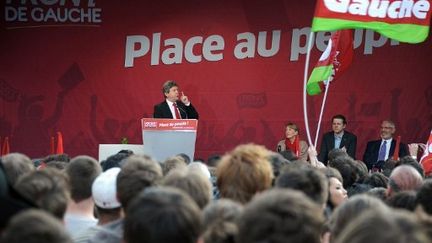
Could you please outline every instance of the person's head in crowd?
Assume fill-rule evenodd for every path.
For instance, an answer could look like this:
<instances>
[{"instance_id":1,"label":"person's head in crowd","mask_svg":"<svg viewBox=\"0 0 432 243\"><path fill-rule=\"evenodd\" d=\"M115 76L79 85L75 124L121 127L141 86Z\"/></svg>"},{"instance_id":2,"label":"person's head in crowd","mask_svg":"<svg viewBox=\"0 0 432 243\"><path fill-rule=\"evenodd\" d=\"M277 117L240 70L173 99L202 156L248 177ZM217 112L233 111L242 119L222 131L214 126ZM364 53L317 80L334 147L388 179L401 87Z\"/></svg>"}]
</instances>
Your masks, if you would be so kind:
<instances>
[{"instance_id":1,"label":"person's head in crowd","mask_svg":"<svg viewBox=\"0 0 432 243\"><path fill-rule=\"evenodd\" d=\"M294 161L299 159L295 154L293 151L289 150L283 150L285 151L281 151L277 153L281 154L286 160L290 161Z\"/></svg>"},{"instance_id":2,"label":"person's head in crowd","mask_svg":"<svg viewBox=\"0 0 432 243\"><path fill-rule=\"evenodd\" d=\"M370 210L357 218L353 218L351 222L347 225L334 242L337 243L369 243L374 242L411 243L427 243L431 242L424 230L413 214L407 212L401 211L384 212L376 210Z\"/></svg>"},{"instance_id":3,"label":"person's head in crowd","mask_svg":"<svg viewBox=\"0 0 432 243\"><path fill-rule=\"evenodd\" d=\"M310 163L306 163L302 160L297 159L295 160L291 160L289 164L282 167L280 173L285 172L291 170L295 170L303 168L313 168Z\"/></svg>"},{"instance_id":4,"label":"person's head in crowd","mask_svg":"<svg viewBox=\"0 0 432 243\"><path fill-rule=\"evenodd\" d=\"M413 212L415 210L416 206L416 197L417 193L414 191L402 191L392 195L391 197L387 198L387 203L390 207L394 208L403 209Z\"/></svg>"},{"instance_id":5,"label":"person's head in crowd","mask_svg":"<svg viewBox=\"0 0 432 243\"><path fill-rule=\"evenodd\" d=\"M423 217L417 217L419 218L419 222L426 233L429 239L428 243L429 242L432 242L432 220L427 216ZM418 214L416 211L416 215L418 216Z\"/></svg>"},{"instance_id":6,"label":"person's head in crowd","mask_svg":"<svg viewBox=\"0 0 432 243\"><path fill-rule=\"evenodd\" d=\"M350 157L348 156L339 156L331 160L329 160L328 166L336 169L339 171L343 178L343 185L345 189L348 189L358 180L359 176L357 172L357 168L354 163L356 162Z\"/></svg>"},{"instance_id":7,"label":"person's head in crowd","mask_svg":"<svg viewBox=\"0 0 432 243\"><path fill-rule=\"evenodd\" d=\"M183 153L180 153L176 155L182 157L186 164L189 165L191 163L191 159L187 154Z\"/></svg>"},{"instance_id":8,"label":"person's head in crowd","mask_svg":"<svg viewBox=\"0 0 432 243\"><path fill-rule=\"evenodd\" d=\"M170 171L178 169L185 169L187 165L183 157L179 156L174 156L167 158L162 164L163 176L167 175Z\"/></svg>"},{"instance_id":9,"label":"person's head in crowd","mask_svg":"<svg viewBox=\"0 0 432 243\"><path fill-rule=\"evenodd\" d=\"M387 197L387 193L386 195L387 190L386 188L380 187L375 187L366 192L365 194L376 198L382 200L382 201L386 201Z\"/></svg>"},{"instance_id":10,"label":"person's head in crowd","mask_svg":"<svg viewBox=\"0 0 432 243\"><path fill-rule=\"evenodd\" d=\"M15 186L17 191L25 198L29 201L32 202L40 208L45 210L51 213L59 219L63 219L70 196L70 192L68 180L68 176L56 169L50 168L45 168L45 169L29 173L19 178Z\"/></svg>"},{"instance_id":11,"label":"person's head in crowd","mask_svg":"<svg viewBox=\"0 0 432 243\"><path fill-rule=\"evenodd\" d=\"M0 241L2 243L21 243L25 242L40 243L71 243L73 242L70 236L59 219L42 210L30 209L19 213L12 218L7 227L2 233Z\"/></svg>"},{"instance_id":12,"label":"person's head in crowd","mask_svg":"<svg viewBox=\"0 0 432 243\"><path fill-rule=\"evenodd\" d=\"M391 159L393 158L388 158L384 163L382 167L382 173L387 177L389 177L393 170L399 165L399 161L395 160Z\"/></svg>"},{"instance_id":13,"label":"person's head in crowd","mask_svg":"<svg viewBox=\"0 0 432 243\"><path fill-rule=\"evenodd\" d=\"M99 175L94 181L92 185L92 195L99 220L98 224L107 223L102 221L112 221L117 219L121 217L121 204L117 197L117 188L116 183L118 174L120 173L121 169L117 167L107 170Z\"/></svg>"},{"instance_id":14,"label":"person's head in crowd","mask_svg":"<svg viewBox=\"0 0 432 243\"><path fill-rule=\"evenodd\" d=\"M339 206L342 202L347 200L347 196L345 188L343 188L343 179L339 171L331 167L324 167L326 168L321 168L320 171L322 171L326 177L328 182L329 192L327 200L326 210L325 212L327 216L333 211L335 207ZM338 187L339 184L342 187Z\"/></svg>"},{"instance_id":15,"label":"person's head in crowd","mask_svg":"<svg viewBox=\"0 0 432 243\"><path fill-rule=\"evenodd\" d=\"M220 163L217 168L217 186L223 198L229 198L242 203L246 203L258 192L264 191L271 187L271 185L273 178L273 172L270 162L268 161L269 151L262 146L253 144L238 145L234 150L228 153L222 158Z\"/></svg>"},{"instance_id":16,"label":"person's head in crowd","mask_svg":"<svg viewBox=\"0 0 432 243\"><path fill-rule=\"evenodd\" d=\"M329 184L327 179L323 173L317 169L306 167L291 169L291 165L287 165L282 172L276 180L275 185L278 188L287 188L297 190L302 192L306 195L313 201L319 205L324 209L327 202L329 191L328 184Z\"/></svg>"},{"instance_id":17,"label":"person's head in crowd","mask_svg":"<svg viewBox=\"0 0 432 243\"><path fill-rule=\"evenodd\" d=\"M418 209L432 216L432 179L426 179L423 184L420 188L417 193L416 204Z\"/></svg>"},{"instance_id":18,"label":"person's head in crowd","mask_svg":"<svg viewBox=\"0 0 432 243\"><path fill-rule=\"evenodd\" d=\"M212 186L209 179L204 175L198 171L180 170L176 170L169 173L163 180L162 185L169 186L177 188L185 192L196 202L198 206L202 209L209 203L212 197Z\"/></svg>"},{"instance_id":19,"label":"person's head in crowd","mask_svg":"<svg viewBox=\"0 0 432 243\"><path fill-rule=\"evenodd\" d=\"M75 203L79 203L92 197L91 188L92 184L95 179L102 171L101 167L97 160L89 156L81 155L73 158L69 163L65 171L69 178L69 182L71 190L71 197Z\"/></svg>"},{"instance_id":20,"label":"person's head in crowd","mask_svg":"<svg viewBox=\"0 0 432 243\"><path fill-rule=\"evenodd\" d=\"M118 198L124 209L126 209L129 203L139 192L148 187L154 186L160 184L162 177L162 170L158 162L157 162L150 157L145 155L134 155L127 158L122 167L120 172L117 177L117 192Z\"/></svg>"},{"instance_id":21,"label":"person's head in crowd","mask_svg":"<svg viewBox=\"0 0 432 243\"><path fill-rule=\"evenodd\" d=\"M2 156L1 161L3 164L4 171L10 184L13 185L15 184L18 178L24 174L37 170L36 169L34 165L30 158L23 154L17 153L12 153Z\"/></svg>"},{"instance_id":22,"label":"person's head in crowd","mask_svg":"<svg viewBox=\"0 0 432 243\"><path fill-rule=\"evenodd\" d=\"M401 158L400 157L399 164L402 165L409 165L416 169L423 178L425 177L424 169L423 169L422 165L420 165L418 161L410 156L408 155L409 156L405 156Z\"/></svg>"},{"instance_id":23,"label":"person's head in crowd","mask_svg":"<svg viewBox=\"0 0 432 243\"><path fill-rule=\"evenodd\" d=\"M203 219L204 227L207 228L212 224L221 221L228 221L233 222L240 216L244 209L243 205L237 202L230 199L221 199L212 202L206 206L203 210Z\"/></svg>"},{"instance_id":24,"label":"person's head in crowd","mask_svg":"<svg viewBox=\"0 0 432 243\"><path fill-rule=\"evenodd\" d=\"M359 183L354 183L348 190L347 192L349 197L351 197L355 195L362 194L368 192L373 187L367 184Z\"/></svg>"},{"instance_id":25,"label":"person's head in crowd","mask_svg":"<svg viewBox=\"0 0 432 243\"><path fill-rule=\"evenodd\" d=\"M209 179L211 178L211 174L208 168L204 163L200 162L197 162L195 161L188 164L187 169L189 171L193 171L202 174L205 178Z\"/></svg>"},{"instance_id":26,"label":"person's head in crowd","mask_svg":"<svg viewBox=\"0 0 432 243\"><path fill-rule=\"evenodd\" d=\"M289 161L283 157L280 153L275 153L277 152L270 151L269 160L272 166L274 178L277 178L279 175L282 168L287 165L290 164L290 161Z\"/></svg>"},{"instance_id":27,"label":"person's head in crowd","mask_svg":"<svg viewBox=\"0 0 432 243\"><path fill-rule=\"evenodd\" d=\"M336 169L332 168L327 168L326 177L327 175L329 186L329 194L327 202L327 206L331 209L333 209L337 207L347 200L348 196L347 192L343 186L342 180L343 180L340 174Z\"/></svg>"},{"instance_id":28,"label":"person's head in crowd","mask_svg":"<svg viewBox=\"0 0 432 243\"><path fill-rule=\"evenodd\" d=\"M69 164L68 162L58 161L52 161L47 164L46 164L45 168L52 168L57 169L61 171L64 171L68 165Z\"/></svg>"},{"instance_id":29,"label":"person's head in crowd","mask_svg":"<svg viewBox=\"0 0 432 243\"><path fill-rule=\"evenodd\" d=\"M196 204L187 194L176 188L158 187L148 188L139 194L130 204L127 209L124 225L124 241L127 243L158 243L165 242L188 243L196 243L202 231L202 213Z\"/></svg>"},{"instance_id":30,"label":"person's head in crowd","mask_svg":"<svg viewBox=\"0 0 432 243\"><path fill-rule=\"evenodd\" d=\"M352 197L344 203L335 209L329 220L330 236L331 239L336 239L344 229L349 222L371 209L378 211L387 211L388 208L385 203L378 199L367 195L361 194Z\"/></svg>"},{"instance_id":31,"label":"person's head in crowd","mask_svg":"<svg viewBox=\"0 0 432 243\"><path fill-rule=\"evenodd\" d=\"M43 162L47 164L51 162L52 161L59 161L68 163L71 160L69 155L67 154L53 154L46 156L43 160Z\"/></svg>"},{"instance_id":32,"label":"person's head in crowd","mask_svg":"<svg viewBox=\"0 0 432 243\"><path fill-rule=\"evenodd\" d=\"M415 190L419 189L423 182L423 179L419 172L411 166L407 165L400 165L394 169L389 178L389 180L387 192L388 196L393 196L391 195L397 192L411 190Z\"/></svg>"},{"instance_id":33,"label":"person's head in crowd","mask_svg":"<svg viewBox=\"0 0 432 243\"><path fill-rule=\"evenodd\" d=\"M377 172L373 172L373 173L366 177L363 183L366 184L370 185L373 188L379 187L386 188L387 188L389 179L381 173Z\"/></svg>"},{"instance_id":34,"label":"person's head in crowd","mask_svg":"<svg viewBox=\"0 0 432 243\"><path fill-rule=\"evenodd\" d=\"M221 156L222 155L217 154L213 154L209 156L207 160L207 165L210 167L217 167L218 163L220 162Z\"/></svg>"},{"instance_id":35,"label":"person's head in crowd","mask_svg":"<svg viewBox=\"0 0 432 243\"><path fill-rule=\"evenodd\" d=\"M326 167L318 169L325 174L324 175L328 178L330 178L334 177L340 181L341 182L343 182L343 178L339 171L337 169L330 167Z\"/></svg>"},{"instance_id":36,"label":"person's head in crowd","mask_svg":"<svg viewBox=\"0 0 432 243\"><path fill-rule=\"evenodd\" d=\"M356 169L356 173L358 176L357 182L363 183L363 182L366 178L367 177L369 172L368 171L367 165L362 161L360 160L354 160L354 163L353 163Z\"/></svg>"},{"instance_id":37,"label":"person's head in crowd","mask_svg":"<svg viewBox=\"0 0 432 243\"><path fill-rule=\"evenodd\" d=\"M306 242L311 243L320 242L320 234L324 219L321 206L315 203L302 193L298 191L287 189L273 189L257 195L249 204L247 204L243 213L238 220L239 231L236 243L253 243L262 242L283 243L287 242L294 243L301 243Z\"/></svg>"},{"instance_id":38,"label":"person's head in crowd","mask_svg":"<svg viewBox=\"0 0 432 243\"><path fill-rule=\"evenodd\" d=\"M7 176L5 172L3 164L0 157L0 216L1 214L0 221L0 233L4 228L10 219L16 214L21 211L26 209L36 207L35 204L25 199L22 195L18 193L8 180Z\"/></svg>"},{"instance_id":39,"label":"person's head in crowd","mask_svg":"<svg viewBox=\"0 0 432 243\"><path fill-rule=\"evenodd\" d=\"M203 211L204 221L204 233L201 235L205 243L234 243L236 237L238 233L238 227L236 223L243 211L243 205L237 202L233 201L229 199L220 199L213 202L206 206Z\"/></svg>"},{"instance_id":40,"label":"person's head in crowd","mask_svg":"<svg viewBox=\"0 0 432 243\"><path fill-rule=\"evenodd\" d=\"M329 161L332 160L336 159L338 157L345 156L349 156L346 151L346 150L339 148L335 148L331 150L330 149L328 156Z\"/></svg>"},{"instance_id":41,"label":"person's head in crowd","mask_svg":"<svg viewBox=\"0 0 432 243\"><path fill-rule=\"evenodd\" d=\"M101 162L102 169L103 171L107 171L108 169L118 167L118 168L121 167L121 163L127 158L133 154L126 152L121 152L124 151L128 151L126 150L122 150L118 153L110 156L105 160Z\"/></svg>"},{"instance_id":42,"label":"person's head in crowd","mask_svg":"<svg viewBox=\"0 0 432 243\"><path fill-rule=\"evenodd\" d=\"M119 153L130 155L128 156L134 155L134 152L131 150L125 149L123 149L119 151L118 154L121 154Z\"/></svg>"}]
</instances>

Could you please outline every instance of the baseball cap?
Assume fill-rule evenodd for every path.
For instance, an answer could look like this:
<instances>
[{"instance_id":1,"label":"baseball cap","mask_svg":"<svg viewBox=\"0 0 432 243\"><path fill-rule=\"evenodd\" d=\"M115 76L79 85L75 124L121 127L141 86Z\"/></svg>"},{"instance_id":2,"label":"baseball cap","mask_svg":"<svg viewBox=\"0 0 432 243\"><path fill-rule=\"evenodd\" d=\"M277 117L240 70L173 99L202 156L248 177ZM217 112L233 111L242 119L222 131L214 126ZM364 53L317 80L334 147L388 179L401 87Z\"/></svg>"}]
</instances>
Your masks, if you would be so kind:
<instances>
[{"instance_id":1,"label":"baseball cap","mask_svg":"<svg viewBox=\"0 0 432 243\"><path fill-rule=\"evenodd\" d=\"M116 167L117 168L112 168L100 174L94 181L92 185L92 195L95 203L98 207L106 209L112 209L120 207L121 205L117 198L116 182L117 176L121 169Z\"/></svg>"}]
</instances>

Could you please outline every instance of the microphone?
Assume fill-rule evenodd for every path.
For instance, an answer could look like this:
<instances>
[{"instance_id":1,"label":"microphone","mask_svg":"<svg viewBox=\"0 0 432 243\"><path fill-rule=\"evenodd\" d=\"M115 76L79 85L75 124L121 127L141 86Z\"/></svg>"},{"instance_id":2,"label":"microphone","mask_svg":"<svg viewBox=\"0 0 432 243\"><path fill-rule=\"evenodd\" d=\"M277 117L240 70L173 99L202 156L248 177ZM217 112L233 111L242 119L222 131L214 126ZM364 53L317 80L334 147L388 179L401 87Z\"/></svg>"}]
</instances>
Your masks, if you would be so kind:
<instances>
[{"instance_id":1,"label":"microphone","mask_svg":"<svg viewBox=\"0 0 432 243\"><path fill-rule=\"evenodd\" d=\"M184 113L186 118L184 119L188 119L188 115L186 111L179 106L177 106L181 113L182 111Z\"/></svg>"},{"instance_id":2,"label":"microphone","mask_svg":"<svg viewBox=\"0 0 432 243\"><path fill-rule=\"evenodd\" d=\"M277 150L277 152L281 152L281 145L278 145Z\"/></svg>"}]
</instances>

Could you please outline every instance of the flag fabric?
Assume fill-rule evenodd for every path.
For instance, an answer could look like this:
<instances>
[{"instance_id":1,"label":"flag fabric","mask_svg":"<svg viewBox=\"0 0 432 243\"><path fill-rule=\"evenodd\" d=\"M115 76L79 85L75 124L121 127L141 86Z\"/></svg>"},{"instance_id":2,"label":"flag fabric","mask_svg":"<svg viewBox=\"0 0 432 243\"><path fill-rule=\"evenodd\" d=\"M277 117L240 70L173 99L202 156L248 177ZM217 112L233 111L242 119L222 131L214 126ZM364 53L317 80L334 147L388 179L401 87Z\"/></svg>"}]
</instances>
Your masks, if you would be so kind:
<instances>
[{"instance_id":1,"label":"flag fabric","mask_svg":"<svg viewBox=\"0 0 432 243\"><path fill-rule=\"evenodd\" d=\"M398 159L399 161L399 153L401 140L401 136L397 136L395 149L393 154L392 159L397 161Z\"/></svg>"},{"instance_id":2,"label":"flag fabric","mask_svg":"<svg viewBox=\"0 0 432 243\"><path fill-rule=\"evenodd\" d=\"M299 135L296 135L294 143L295 143L295 153L296 157L299 157L300 155L300 150L299 139Z\"/></svg>"},{"instance_id":3,"label":"flag fabric","mask_svg":"<svg viewBox=\"0 0 432 243\"><path fill-rule=\"evenodd\" d=\"M426 176L432 174L432 129L428 140L426 146L424 153L419 162L422 165Z\"/></svg>"},{"instance_id":4,"label":"flag fabric","mask_svg":"<svg viewBox=\"0 0 432 243\"><path fill-rule=\"evenodd\" d=\"M354 52L353 49L353 37L352 30L340 30L333 33L330 39L327 47L325 51L324 51L315 67L312 71L307 83L307 91L309 95L315 95L319 94L323 91L324 87L324 81L337 79L347 68L351 64L353 57Z\"/></svg>"},{"instance_id":5,"label":"flag fabric","mask_svg":"<svg viewBox=\"0 0 432 243\"><path fill-rule=\"evenodd\" d=\"M63 146L63 140L61 132L57 132L57 145L56 154L62 154L64 153Z\"/></svg>"},{"instance_id":6,"label":"flag fabric","mask_svg":"<svg viewBox=\"0 0 432 243\"><path fill-rule=\"evenodd\" d=\"M6 155L10 153L9 137L8 139L8 137L4 137L6 138L4 139L1 153L2 155Z\"/></svg>"},{"instance_id":7,"label":"flag fabric","mask_svg":"<svg viewBox=\"0 0 432 243\"><path fill-rule=\"evenodd\" d=\"M424 41L429 34L430 22L432 12L431 7L432 0L365 0L361 1L341 0L317 0L314 17L312 25L312 31L331 31L343 29L353 29L360 28L371 29L387 37L401 42L414 43L419 43Z\"/></svg>"}]
</instances>

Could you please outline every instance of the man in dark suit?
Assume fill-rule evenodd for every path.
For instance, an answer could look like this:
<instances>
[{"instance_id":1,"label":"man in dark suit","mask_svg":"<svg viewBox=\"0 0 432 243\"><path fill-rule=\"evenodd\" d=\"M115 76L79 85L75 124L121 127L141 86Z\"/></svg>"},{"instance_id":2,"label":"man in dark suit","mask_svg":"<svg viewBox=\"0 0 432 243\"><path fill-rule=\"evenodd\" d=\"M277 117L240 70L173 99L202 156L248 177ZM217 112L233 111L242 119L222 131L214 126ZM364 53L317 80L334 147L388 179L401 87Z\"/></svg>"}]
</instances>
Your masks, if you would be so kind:
<instances>
[{"instance_id":1,"label":"man in dark suit","mask_svg":"<svg viewBox=\"0 0 432 243\"><path fill-rule=\"evenodd\" d=\"M328 161L328 153L332 150L336 148L342 149L346 151L349 156L355 159L357 139L356 135L353 134L345 130L347 124L345 116L339 114L332 117L332 131L324 134L322 140L319 154L318 159L326 165Z\"/></svg>"},{"instance_id":2,"label":"man in dark suit","mask_svg":"<svg viewBox=\"0 0 432 243\"><path fill-rule=\"evenodd\" d=\"M165 101L161 102L161 103L154 106L154 113L153 118L189 119L198 119L199 117L197 112L186 95L182 91L180 97L178 86L174 81L168 81L164 83L162 91L165 97Z\"/></svg>"},{"instance_id":3,"label":"man in dark suit","mask_svg":"<svg viewBox=\"0 0 432 243\"><path fill-rule=\"evenodd\" d=\"M381 139L379 140L369 141L366 148L365 152L363 156L363 160L367 166L369 170L375 167L379 169L385 161L393 156L396 146L396 140L392 138L396 130L395 125L392 121L386 120L382 122L381 127L380 133ZM399 147L399 153L398 151L399 158L409 155L407 147L405 144L401 143Z\"/></svg>"}]
</instances>

